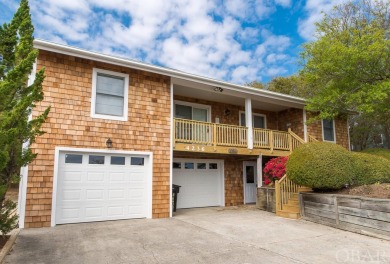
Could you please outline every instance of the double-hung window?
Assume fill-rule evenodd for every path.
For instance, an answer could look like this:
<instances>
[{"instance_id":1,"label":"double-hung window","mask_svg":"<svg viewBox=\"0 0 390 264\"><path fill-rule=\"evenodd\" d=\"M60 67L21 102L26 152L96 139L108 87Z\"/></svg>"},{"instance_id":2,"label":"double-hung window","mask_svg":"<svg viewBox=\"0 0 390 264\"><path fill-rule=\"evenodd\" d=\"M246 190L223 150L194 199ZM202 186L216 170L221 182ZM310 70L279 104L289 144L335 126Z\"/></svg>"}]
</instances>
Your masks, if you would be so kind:
<instances>
[{"instance_id":1,"label":"double-hung window","mask_svg":"<svg viewBox=\"0 0 390 264\"><path fill-rule=\"evenodd\" d=\"M124 121L127 121L128 113L128 93L129 75L95 68L93 71L92 92L91 113L91 117Z\"/></svg>"},{"instance_id":2,"label":"double-hung window","mask_svg":"<svg viewBox=\"0 0 390 264\"><path fill-rule=\"evenodd\" d=\"M328 120L324 119L322 121L323 135L323 139L324 141L335 142L335 125L333 118L332 120Z\"/></svg>"}]
</instances>

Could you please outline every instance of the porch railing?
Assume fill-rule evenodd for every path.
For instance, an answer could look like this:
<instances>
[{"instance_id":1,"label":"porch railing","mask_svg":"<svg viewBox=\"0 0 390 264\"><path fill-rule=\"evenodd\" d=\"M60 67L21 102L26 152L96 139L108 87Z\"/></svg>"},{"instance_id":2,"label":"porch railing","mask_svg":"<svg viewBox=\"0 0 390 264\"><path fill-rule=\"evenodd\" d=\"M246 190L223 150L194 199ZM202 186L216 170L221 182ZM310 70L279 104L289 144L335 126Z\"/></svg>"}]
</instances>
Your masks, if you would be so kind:
<instances>
[{"instance_id":1,"label":"porch railing","mask_svg":"<svg viewBox=\"0 0 390 264\"><path fill-rule=\"evenodd\" d=\"M275 188L276 208L276 212L283 210L283 208L287 205L289 200L295 195L298 195L300 186L294 183L290 180L288 179L287 175L284 175L281 179L276 181L275 184Z\"/></svg>"},{"instance_id":2,"label":"porch railing","mask_svg":"<svg viewBox=\"0 0 390 264\"><path fill-rule=\"evenodd\" d=\"M222 124L183 119L174 118L174 142L178 143L199 144L207 146L217 146L238 147L247 148L248 144L248 129L247 127ZM253 131L253 147L257 149L282 150L291 151L299 145L305 143L302 139L290 130L288 132L254 128Z\"/></svg>"},{"instance_id":3,"label":"porch railing","mask_svg":"<svg viewBox=\"0 0 390 264\"><path fill-rule=\"evenodd\" d=\"M308 142L318 142L318 140L314 137L310 135L308 135Z\"/></svg>"}]
</instances>

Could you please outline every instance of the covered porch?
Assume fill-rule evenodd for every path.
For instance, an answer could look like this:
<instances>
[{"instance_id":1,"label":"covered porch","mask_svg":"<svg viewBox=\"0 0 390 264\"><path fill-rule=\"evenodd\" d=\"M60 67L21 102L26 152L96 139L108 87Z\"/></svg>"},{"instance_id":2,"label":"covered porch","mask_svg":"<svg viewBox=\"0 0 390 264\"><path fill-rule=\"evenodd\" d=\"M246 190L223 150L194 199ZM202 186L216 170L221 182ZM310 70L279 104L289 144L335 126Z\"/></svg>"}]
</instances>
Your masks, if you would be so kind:
<instances>
[{"instance_id":1,"label":"covered porch","mask_svg":"<svg viewBox=\"0 0 390 264\"><path fill-rule=\"evenodd\" d=\"M233 87L230 83L223 87L219 82L217 87L212 84L213 80L206 84L195 83L187 80L172 78L173 108L173 127L172 134L173 150L179 152L188 152L242 155L287 156L294 149L308 139L305 122L306 118L304 107L305 103L303 99L275 93L265 90L249 87Z\"/></svg>"},{"instance_id":2,"label":"covered porch","mask_svg":"<svg viewBox=\"0 0 390 264\"><path fill-rule=\"evenodd\" d=\"M283 156L287 156L294 149L305 141L289 129L287 132L267 129L221 124L175 118L174 121L173 149L176 151L201 152L208 153L231 154L250 155Z\"/></svg>"}]
</instances>

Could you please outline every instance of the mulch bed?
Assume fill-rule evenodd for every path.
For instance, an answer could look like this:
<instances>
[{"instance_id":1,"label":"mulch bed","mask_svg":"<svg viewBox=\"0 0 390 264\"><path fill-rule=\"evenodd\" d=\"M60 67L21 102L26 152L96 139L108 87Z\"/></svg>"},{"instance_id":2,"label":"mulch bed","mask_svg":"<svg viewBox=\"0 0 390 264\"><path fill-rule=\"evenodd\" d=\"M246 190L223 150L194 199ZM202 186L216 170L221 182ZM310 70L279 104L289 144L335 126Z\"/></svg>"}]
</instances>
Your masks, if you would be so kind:
<instances>
[{"instance_id":1,"label":"mulch bed","mask_svg":"<svg viewBox=\"0 0 390 264\"><path fill-rule=\"evenodd\" d=\"M0 237L0 251L2 249L10 237L11 236L5 236L4 239L1 235Z\"/></svg>"},{"instance_id":2,"label":"mulch bed","mask_svg":"<svg viewBox=\"0 0 390 264\"><path fill-rule=\"evenodd\" d=\"M390 185L389 183L385 183L383 184L378 184L366 185L350 188L348 188L333 192L332 193L338 194L349 195L360 196L372 198L389 199L390 199Z\"/></svg>"}]
</instances>

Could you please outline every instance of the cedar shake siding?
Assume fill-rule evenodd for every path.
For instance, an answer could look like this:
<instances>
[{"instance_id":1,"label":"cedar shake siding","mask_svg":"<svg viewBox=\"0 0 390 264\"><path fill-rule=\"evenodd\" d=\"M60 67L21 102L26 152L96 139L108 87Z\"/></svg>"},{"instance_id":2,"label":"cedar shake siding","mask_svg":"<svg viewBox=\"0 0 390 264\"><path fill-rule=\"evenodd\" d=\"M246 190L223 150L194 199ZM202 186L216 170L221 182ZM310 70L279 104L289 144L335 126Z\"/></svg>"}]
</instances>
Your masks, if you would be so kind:
<instances>
[{"instance_id":1,"label":"cedar shake siding","mask_svg":"<svg viewBox=\"0 0 390 264\"><path fill-rule=\"evenodd\" d=\"M45 97L43 102L39 103L33 112L33 116L40 114L46 107L51 106L50 114L42 129L48 133L37 138L36 142L32 146L33 153L38 153L37 158L29 165L29 169L26 200L25 228L50 226L52 201L55 146L85 148L106 149L106 138L112 138L114 150L135 151L148 151L153 152L153 165L152 214L153 218L169 217L170 173L170 105L170 81L169 77L147 72L74 57L41 50L37 62L37 69L45 68L46 77L43 84ZM129 74L128 107L128 121L119 121L91 118L92 68L96 68Z\"/></svg>"}]
</instances>

